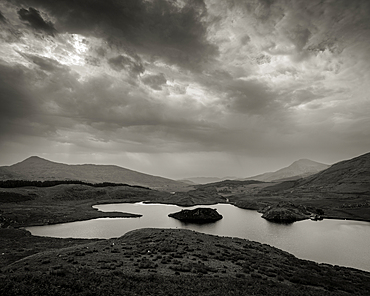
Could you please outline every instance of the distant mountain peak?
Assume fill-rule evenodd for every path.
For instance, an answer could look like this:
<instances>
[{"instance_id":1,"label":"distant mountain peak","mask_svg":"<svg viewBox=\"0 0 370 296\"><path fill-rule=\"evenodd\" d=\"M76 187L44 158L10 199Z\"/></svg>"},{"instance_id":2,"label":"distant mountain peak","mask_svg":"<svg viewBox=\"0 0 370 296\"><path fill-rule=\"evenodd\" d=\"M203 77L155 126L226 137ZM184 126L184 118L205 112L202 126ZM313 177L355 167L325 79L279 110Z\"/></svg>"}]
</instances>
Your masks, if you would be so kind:
<instances>
[{"instance_id":1,"label":"distant mountain peak","mask_svg":"<svg viewBox=\"0 0 370 296\"><path fill-rule=\"evenodd\" d=\"M50 162L49 160L42 158L38 156L31 156L29 157L22 161L22 162L31 161L45 161Z\"/></svg>"},{"instance_id":2,"label":"distant mountain peak","mask_svg":"<svg viewBox=\"0 0 370 296\"><path fill-rule=\"evenodd\" d=\"M197 184L205 184L217 182L220 182L224 180L233 180L238 178L234 177L226 176L228 177L189 177L185 179L178 180L178 181L187 183L188 184L192 184L190 183Z\"/></svg>"},{"instance_id":3,"label":"distant mountain peak","mask_svg":"<svg viewBox=\"0 0 370 296\"><path fill-rule=\"evenodd\" d=\"M302 158L302 159L297 160L292 163L307 163L312 164L310 163L315 164L324 164L316 161L314 161L306 158Z\"/></svg>"},{"instance_id":4,"label":"distant mountain peak","mask_svg":"<svg viewBox=\"0 0 370 296\"><path fill-rule=\"evenodd\" d=\"M245 180L252 180L267 181L267 182L285 179L290 178L299 178L308 176L319 172L330 167L328 165L307 159L300 159L295 161L290 165L274 172L270 172L255 176L244 179Z\"/></svg>"},{"instance_id":5,"label":"distant mountain peak","mask_svg":"<svg viewBox=\"0 0 370 296\"><path fill-rule=\"evenodd\" d=\"M316 162L306 158L302 158L302 159L297 160L292 163L318 163Z\"/></svg>"},{"instance_id":6,"label":"distant mountain peak","mask_svg":"<svg viewBox=\"0 0 370 296\"><path fill-rule=\"evenodd\" d=\"M42 158L38 156L31 156L19 162L13 165L13 166L15 165L38 164L52 163L52 162L46 159Z\"/></svg>"},{"instance_id":7,"label":"distant mountain peak","mask_svg":"<svg viewBox=\"0 0 370 296\"><path fill-rule=\"evenodd\" d=\"M367 153L351 159L338 162L328 167L328 168L310 176L301 179L294 187L300 190L314 190L334 193L357 194L369 194L370 182L370 153Z\"/></svg>"},{"instance_id":8,"label":"distant mountain peak","mask_svg":"<svg viewBox=\"0 0 370 296\"><path fill-rule=\"evenodd\" d=\"M35 159L35 160L38 159L43 159L41 157L37 156L31 156L22 161L32 160Z\"/></svg>"},{"instance_id":9,"label":"distant mountain peak","mask_svg":"<svg viewBox=\"0 0 370 296\"><path fill-rule=\"evenodd\" d=\"M131 185L138 185L168 191L178 191L188 186L187 184L161 177L138 172L122 167L111 165L94 165L90 164L74 165L55 162L36 156L32 156L22 161L7 167L0 167L0 180L15 179L19 179L36 181L55 180L78 180L93 183L111 182L112 183L125 183Z\"/></svg>"}]
</instances>

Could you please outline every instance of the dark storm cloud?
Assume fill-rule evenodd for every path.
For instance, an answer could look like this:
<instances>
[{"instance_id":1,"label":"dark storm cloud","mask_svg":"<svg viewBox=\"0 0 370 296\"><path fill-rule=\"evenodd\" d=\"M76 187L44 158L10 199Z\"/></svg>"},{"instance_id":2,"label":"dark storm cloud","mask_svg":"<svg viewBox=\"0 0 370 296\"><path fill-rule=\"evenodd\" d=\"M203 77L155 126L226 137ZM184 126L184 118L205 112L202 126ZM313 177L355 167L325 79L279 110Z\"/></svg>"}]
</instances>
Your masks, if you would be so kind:
<instances>
[{"instance_id":1,"label":"dark storm cloud","mask_svg":"<svg viewBox=\"0 0 370 296\"><path fill-rule=\"evenodd\" d=\"M6 19L0 10L0 22L1 22L5 23L6 21Z\"/></svg>"},{"instance_id":2,"label":"dark storm cloud","mask_svg":"<svg viewBox=\"0 0 370 296\"><path fill-rule=\"evenodd\" d=\"M45 21L40 14L40 12L34 8L30 7L28 10L23 8L21 8L18 12L19 18L24 21L28 22L31 27L38 31L42 31L49 35L55 36L53 35L56 33L56 29L55 29L53 24L49 21Z\"/></svg>"},{"instance_id":3,"label":"dark storm cloud","mask_svg":"<svg viewBox=\"0 0 370 296\"><path fill-rule=\"evenodd\" d=\"M203 143L208 141L206 135L208 130L213 130L214 135L217 131L209 124L199 119L190 103L187 109L168 106L151 98L150 94L131 85L104 75L80 81L78 76L55 60L30 54L22 54L26 59L38 67L28 68L20 65L6 66L0 65L0 107L0 133L3 140L10 137L33 136L37 138L47 138L57 142L79 144L80 139L61 137L57 135L64 130L78 133L88 129L97 139L111 141L112 134L117 142L120 138L134 142L127 149L131 151L137 151L142 143L149 143L142 150L149 152L156 147L155 143L163 141L158 136L172 139L180 142L198 139Z\"/></svg>"},{"instance_id":4,"label":"dark storm cloud","mask_svg":"<svg viewBox=\"0 0 370 296\"><path fill-rule=\"evenodd\" d=\"M17 67L11 67L0 64L0 71L2 79L0 81L0 94L1 106L0 110L1 114L0 118L9 117L19 117L24 115L30 108L32 101L27 99L27 93L26 89L22 88L22 84L26 80L26 75L21 66ZM19 87L14 87L17 85L17 81L19 81Z\"/></svg>"},{"instance_id":5,"label":"dark storm cloud","mask_svg":"<svg viewBox=\"0 0 370 296\"><path fill-rule=\"evenodd\" d=\"M162 73L155 75L148 75L144 77L141 79L143 83L149 86L153 89L156 90L160 90L162 89L162 85L166 83L167 80L166 79L164 74Z\"/></svg>"},{"instance_id":6,"label":"dark storm cloud","mask_svg":"<svg viewBox=\"0 0 370 296\"><path fill-rule=\"evenodd\" d=\"M231 74L225 71L214 71L206 76L202 75L197 77L197 81L208 88L209 91L221 96L224 98L221 102L222 105L230 111L237 113L250 114L260 114L273 112L275 108L281 108L275 103L274 98L277 96L264 83L255 79L243 80L232 77Z\"/></svg>"},{"instance_id":7,"label":"dark storm cloud","mask_svg":"<svg viewBox=\"0 0 370 296\"><path fill-rule=\"evenodd\" d=\"M370 2L366 0L347 1L347 0L328 1L312 0L314 1L294 0L258 1L231 0L226 2L227 8L235 12L236 16L243 14L249 19L253 20L246 25L245 29L249 36L258 36L263 39L263 45L261 49L273 55L286 55L291 56L292 60L296 62L304 61L315 55L319 51L329 50L335 53L339 53L349 44L350 40L354 41L359 36L363 36L369 27ZM223 15L221 10L219 15ZM220 21L224 22L223 17Z\"/></svg>"},{"instance_id":8,"label":"dark storm cloud","mask_svg":"<svg viewBox=\"0 0 370 296\"><path fill-rule=\"evenodd\" d=\"M131 75L135 76L139 74L144 72L144 67L138 57L136 61L132 59L131 58L120 55L115 57L108 59L108 63L112 69L118 72L125 70L131 74Z\"/></svg>"},{"instance_id":9,"label":"dark storm cloud","mask_svg":"<svg viewBox=\"0 0 370 296\"><path fill-rule=\"evenodd\" d=\"M269 92L265 85L257 81L246 81L240 80L238 81L230 81L228 85L227 93L231 101L231 107L234 111L242 113L259 114L268 113L272 111L268 109L273 102L273 93L269 93Z\"/></svg>"},{"instance_id":10,"label":"dark storm cloud","mask_svg":"<svg viewBox=\"0 0 370 296\"><path fill-rule=\"evenodd\" d=\"M91 126L98 130L105 131L110 131L141 126L147 128L143 128L144 138L141 134L136 135L143 140L147 136L146 132L168 127L174 128L190 126L194 127L198 124L193 122L194 118L188 115L193 111L190 109L184 114L178 112L176 108L172 108L151 99L149 94L136 88L129 84L119 83L111 80L106 76L91 78L83 82L79 83L71 76L66 75L64 79L72 81L72 83L63 87L58 86L53 89L49 90L49 96L53 103L58 106L59 114L68 117L77 122Z\"/></svg>"},{"instance_id":11,"label":"dark storm cloud","mask_svg":"<svg viewBox=\"0 0 370 296\"><path fill-rule=\"evenodd\" d=\"M45 131L41 125L35 125L32 123L39 121L40 110L38 102L34 97L33 86L37 80L34 72L22 66L16 66L12 67L0 64L0 90L0 136L1 141L10 136L18 135L43 134Z\"/></svg>"},{"instance_id":12,"label":"dark storm cloud","mask_svg":"<svg viewBox=\"0 0 370 296\"><path fill-rule=\"evenodd\" d=\"M156 0L152 1L134 0L119 1L109 0L86 1L82 0L71 1L59 0L50 1L46 0L25 0L20 3L34 6L45 11L56 19L55 23L60 32L76 33L88 36L93 36L107 40L111 44L123 48L130 46L135 49L138 53L150 55L155 59L159 58L171 63L194 69L199 68L205 62L212 58L217 52L217 48L206 40L206 28L202 21L202 17L207 14L205 4L199 0L187 1L184 7L177 6L175 1Z\"/></svg>"}]
</instances>

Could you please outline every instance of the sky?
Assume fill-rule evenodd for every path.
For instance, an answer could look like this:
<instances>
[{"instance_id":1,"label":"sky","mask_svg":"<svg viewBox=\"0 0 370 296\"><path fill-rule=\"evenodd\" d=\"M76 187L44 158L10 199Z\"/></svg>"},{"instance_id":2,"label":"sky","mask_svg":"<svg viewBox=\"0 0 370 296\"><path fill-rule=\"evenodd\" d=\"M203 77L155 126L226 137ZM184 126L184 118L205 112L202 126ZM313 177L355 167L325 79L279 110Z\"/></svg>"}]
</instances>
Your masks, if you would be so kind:
<instances>
[{"instance_id":1,"label":"sky","mask_svg":"<svg viewBox=\"0 0 370 296\"><path fill-rule=\"evenodd\" d=\"M199 176L225 176L246 177L283 168L301 157L328 164L370 152L370 0L260 0L90 0L0 0L0 165L10 165L34 155L58 162L73 164L84 163L113 164L146 173L176 179Z\"/></svg>"}]
</instances>

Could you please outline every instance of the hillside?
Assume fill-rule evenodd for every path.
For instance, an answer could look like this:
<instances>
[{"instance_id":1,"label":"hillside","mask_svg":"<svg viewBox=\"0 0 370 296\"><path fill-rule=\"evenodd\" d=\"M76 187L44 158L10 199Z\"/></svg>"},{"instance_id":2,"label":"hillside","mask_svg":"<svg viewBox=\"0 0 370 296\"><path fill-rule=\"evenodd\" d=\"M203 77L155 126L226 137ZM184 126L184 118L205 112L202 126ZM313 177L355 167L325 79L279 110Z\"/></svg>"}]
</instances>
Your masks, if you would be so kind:
<instances>
[{"instance_id":1,"label":"hillside","mask_svg":"<svg viewBox=\"0 0 370 296\"><path fill-rule=\"evenodd\" d=\"M368 153L363 155L336 163L327 169L316 174L303 179L297 183L294 187L297 188L309 190L328 191L336 193L347 193L370 194L370 153Z\"/></svg>"},{"instance_id":2,"label":"hillside","mask_svg":"<svg viewBox=\"0 0 370 296\"><path fill-rule=\"evenodd\" d=\"M92 164L72 165L54 162L35 156L33 156L23 161L10 166L0 167L0 180L14 179L35 180L79 180L94 183L110 182L115 183L125 183L131 185L137 185L149 187L155 189L169 191L175 191L183 189L189 185L180 182L165 178L142 173L113 165L96 165Z\"/></svg>"},{"instance_id":3,"label":"hillside","mask_svg":"<svg viewBox=\"0 0 370 296\"><path fill-rule=\"evenodd\" d=\"M268 245L242 239L209 235L183 229L138 229L130 232L121 237L102 241L95 241L84 244L81 240L75 242L76 246L59 249L51 249L29 256L3 267L0 274L0 294L5 295L211 295L334 295L370 295L370 273L350 268L320 264L311 261L299 259L288 253ZM62 245L64 243L49 239L54 244Z\"/></svg>"},{"instance_id":4,"label":"hillside","mask_svg":"<svg viewBox=\"0 0 370 296\"><path fill-rule=\"evenodd\" d=\"M22 179L22 174L13 172L8 169L8 167L0 167L0 180L7 180Z\"/></svg>"},{"instance_id":5,"label":"hillside","mask_svg":"<svg viewBox=\"0 0 370 296\"><path fill-rule=\"evenodd\" d=\"M216 177L190 177L183 180L177 180L183 182L190 184L192 183L192 185L195 184L206 184L211 183L220 182L225 180L236 179L235 177L226 177L222 178Z\"/></svg>"},{"instance_id":6,"label":"hillside","mask_svg":"<svg viewBox=\"0 0 370 296\"><path fill-rule=\"evenodd\" d=\"M301 159L294 162L289 166L274 172L270 172L250 177L243 179L244 180L255 180L267 182L276 181L287 179L297 179L315 174L326 169L330 166L325 164L306 159Z\"/></svg>"}]
</instances>

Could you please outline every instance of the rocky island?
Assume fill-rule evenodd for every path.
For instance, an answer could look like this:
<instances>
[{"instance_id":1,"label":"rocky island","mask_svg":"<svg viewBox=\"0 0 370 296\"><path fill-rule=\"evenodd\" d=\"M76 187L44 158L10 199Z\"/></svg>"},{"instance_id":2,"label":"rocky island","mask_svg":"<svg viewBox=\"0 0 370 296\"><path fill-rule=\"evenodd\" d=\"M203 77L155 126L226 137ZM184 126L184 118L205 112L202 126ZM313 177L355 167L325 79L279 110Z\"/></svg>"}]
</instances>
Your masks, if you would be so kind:
<instances>
[{"instance_id":1,"label":"rocky island","mask_svg":"<svg viewBox=\"0 0 370 296\"><path fill-rule=\"evenodd\" d=\"M304 220L310 218L310 214L304 206L297 206L292 203L283 202L272 206L267 207L261 211L263 213L262 217L269 221L273 222L282 223L292 223L296 221Z\"/></svg>"},{"instance_id":2,"label":"rocky island","mask_svg":"<svg viewBox=\"0 0 370 296\"><path fill-rule=\"evenodd\" d=\"M193 210L182 210L178 212L169 214L168 216L179 220L183 222L198 223L206 223L215 222L223 218L223 216L218 213L216 209L204 208L197 208Z\"/></svg>"}]
</instances>

